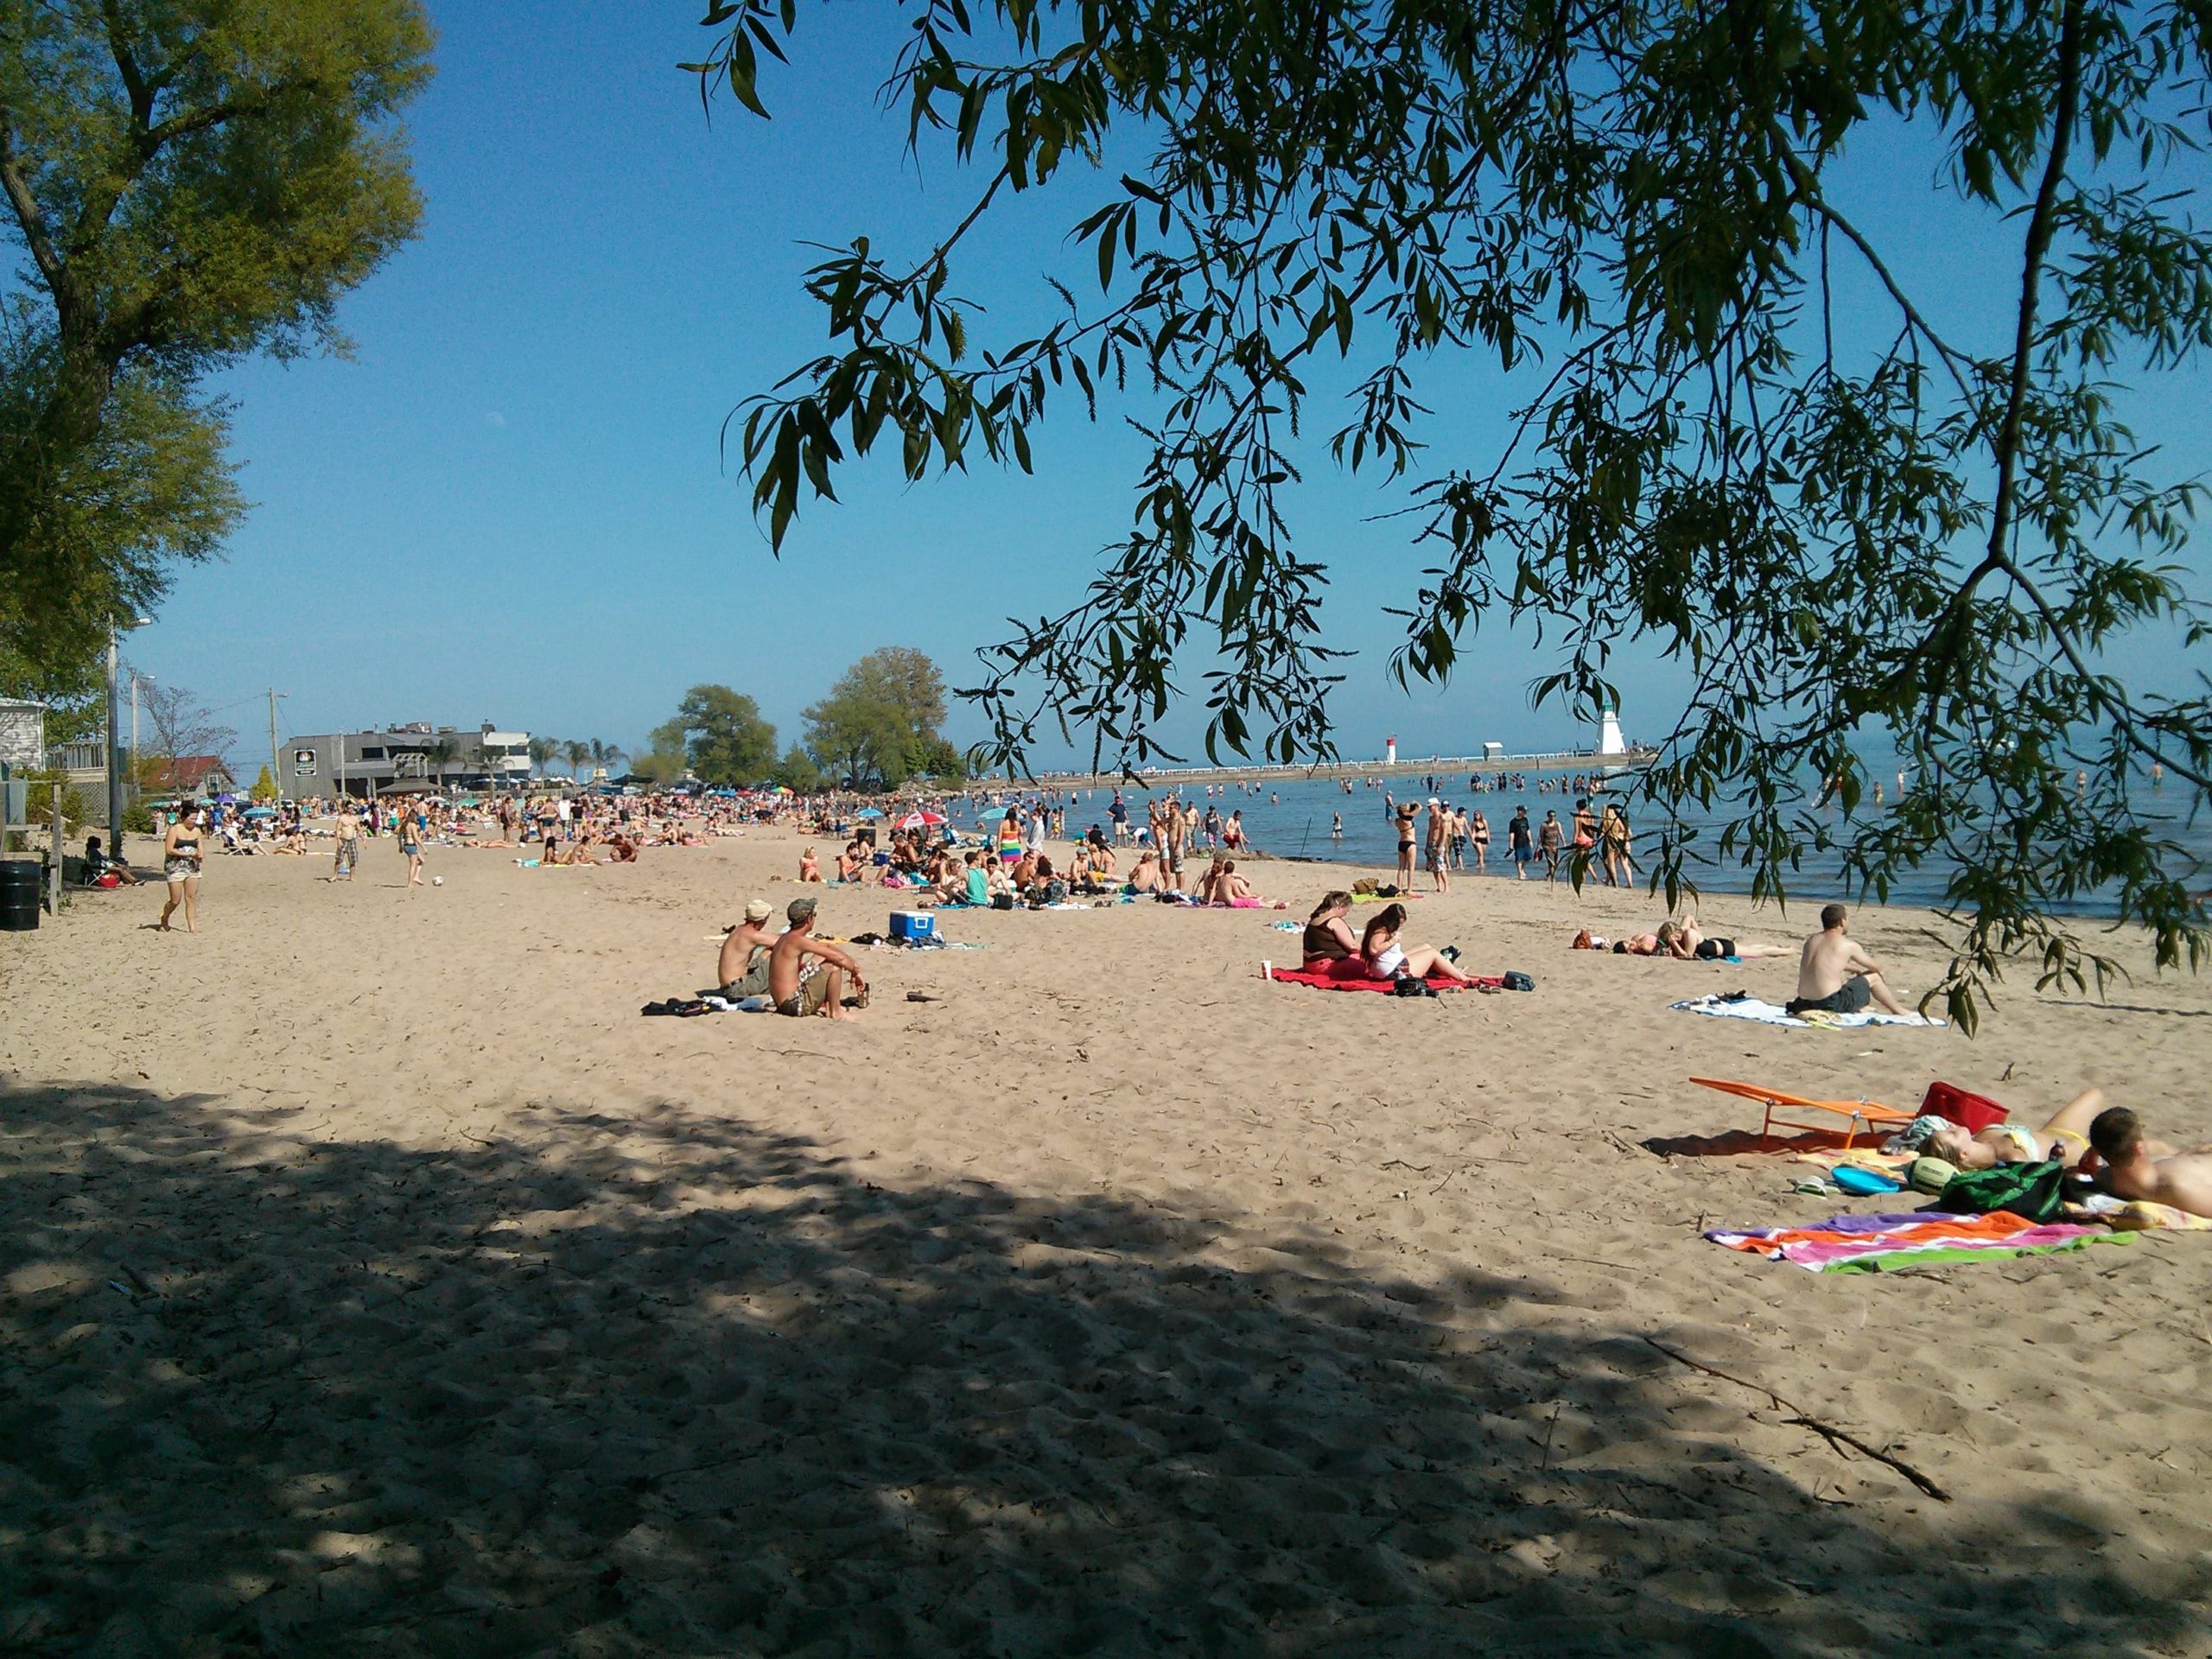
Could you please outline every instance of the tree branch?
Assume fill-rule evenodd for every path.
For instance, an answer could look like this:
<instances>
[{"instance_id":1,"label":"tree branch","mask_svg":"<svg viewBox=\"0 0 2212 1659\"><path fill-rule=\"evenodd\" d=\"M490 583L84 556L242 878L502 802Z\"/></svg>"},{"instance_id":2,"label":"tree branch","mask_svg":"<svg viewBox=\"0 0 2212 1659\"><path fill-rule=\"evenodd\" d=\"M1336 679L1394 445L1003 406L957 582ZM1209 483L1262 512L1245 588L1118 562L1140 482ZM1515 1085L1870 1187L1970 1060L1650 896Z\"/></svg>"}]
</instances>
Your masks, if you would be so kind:
<instances>
[{"instance_id":1,"label":"tree branch","mask_svg":"<svg viewBox=\"0 0 2212 1659\"><path fill-rule=\"evenodd\" d=\"M2082 0L2065 0L2059 42L2059 83L2054 111L2051 146L2030 219L2026 236L2015 342L2005 412L1993 447L1998 474L1987 548L1991 560L2003 560L2012 523L2022 423L2036 332L2041 270L2054 234L2057 192L2067 166L2080 99Z\"/></svg>"},{"instance_id":2,"label":"tree branch","mask_svg":"<svg viewBox=\"0 0 2212 1659\"><path fill-rule=\"evenodd\" d=\"M0 181L37 265L53 291L66 319L69 306L63 290L67 280L67 266L54 245L46 218L22 172L22 160L16 146L13 112L0 105Z\"/></svg>"}]
</instances>

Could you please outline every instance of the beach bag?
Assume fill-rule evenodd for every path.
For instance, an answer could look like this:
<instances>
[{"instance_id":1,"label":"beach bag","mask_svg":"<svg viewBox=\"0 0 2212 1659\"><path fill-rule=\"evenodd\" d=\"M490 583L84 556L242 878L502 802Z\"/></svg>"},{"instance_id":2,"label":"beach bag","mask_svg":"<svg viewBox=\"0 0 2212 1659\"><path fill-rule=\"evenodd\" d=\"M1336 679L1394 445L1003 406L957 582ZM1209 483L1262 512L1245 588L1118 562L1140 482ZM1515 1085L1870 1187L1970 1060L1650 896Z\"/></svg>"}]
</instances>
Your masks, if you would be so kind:
<instances>
[{"instance_id":1,"label":"beach bag","mask_svg":"<svg viewBox=\"0 0 2212 1659\"><path fill-rule=\"evenodd\" d=\"M1510 970L1503 976L1503 988L1512 991L1534 992L1536 984L1532 977L1522 972Z\"/></svg>"},{"instance_id":2,"label":"beach bag","mask_svg":"<svg viewBox=\"0 0 2212 1659\"><path fill-rule=\"evenodd\" d=\"M2005 1211L2038 1224L2053 1220L2063 1212L2064 1166L2058 1160L2036 1164L2001 1164L1989 1169L1961 1172L1944 1185L1937 1199L1941 1208L1950 1212L1980 1214Z\"/></svg>"},{"instance_id":3,"label":"beach bag","mask_svg":"<svg viewBox=\"0 0 2212 1659\"><path fill-rule=\"evenodd\" d=\"M2007 1109L1989 1098L1939 1081L1930 1084L1920 1109L1919 1116L1942 1117L1967 1129L1969 1134L2008 1120Z\"/></svg>"}]
</instances>

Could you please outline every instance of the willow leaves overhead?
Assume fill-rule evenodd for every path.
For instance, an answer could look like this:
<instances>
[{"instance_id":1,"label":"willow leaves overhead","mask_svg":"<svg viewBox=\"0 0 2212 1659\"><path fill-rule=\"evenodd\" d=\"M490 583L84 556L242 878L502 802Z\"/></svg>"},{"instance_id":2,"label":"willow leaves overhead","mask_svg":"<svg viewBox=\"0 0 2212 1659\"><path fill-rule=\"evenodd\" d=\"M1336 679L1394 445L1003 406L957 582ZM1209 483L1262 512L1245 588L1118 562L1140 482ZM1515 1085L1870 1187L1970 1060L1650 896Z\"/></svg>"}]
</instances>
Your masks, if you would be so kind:
<instances>
[{"instance_id":1,"label":"willow leaves overhead","mask_svg":"<svg viewBox=\"0 0 2212 1659\"><path fill-rule=\"evenodd\" d=\"M2045 982L2083 983L2109 966L2053 916L2098 893L2153 931L2161 963L2202 960L2201 869L2139 810L2150 766L2193 809L2212 779L2212 712L2202 690L2156 696L2122 672L2136 639L2166 629L2195 651L2203 623L2177 563L2196 493L2120 419L2118 380L2171 368L2212 338L2212 255L2183 194L2202 137L2210 7L1995 0L1587 3L1587 0L919 1L885 88L918 150L947 149L976 179L969 208L935 246L897 257L861 236L809 274L829 347L742 410L734 432L768 536L780 548L805 497L832 498L838 467L893 442L911 478L987 460L1027 468L1047 409L1120 413L1147 440L1128 524L1077 601L988 651L980 699L1014 765L1047 732L1087 734L1098 757L1128 766L1156 760L1180 658L1204 672L1208 752L1326 757L1334 659L1317 626L1325 569L1297 543L1291 515L1312 379L1351 383L1323 425L1332 464L1396 483L1409 550L1398 675L1441 682L1484 622L1522 622L1548 653L1535 695L1581 720L1611 701L1611 664L1629 645L1679 658L1694 689L1642 787L1641 824L1669 897L1721 861L1779 897L1808 852L1839 849L1854 883L1879 897L1899 873L1941 855L1963 930L1947 993L1961 1020L2007 955L2037 954ZM955 279L963 242L1012 194L1053 186L1081 197L1059 321L1026 340L986 340ZM1928 188L1978 233L1972 292L1958 292L1960 259L1917 267L1838 188L1847 147L1874 129L1939 161ZM715 0L700 85L765 113L764 70L800 48L810 22L789 0ZM1447 354L1473 354L1519 397L1510 438L1485 454L1426 416L1419 377ZM1881 296L1878 326L1855 314L1838 347L1837 289ZM1866 796L1894 748L1909 787L1878 814ZM1675 814L1691 802L1726 825L1701 840ZM1956 339L1936 318L1987 319Z\"/></svg>"}]
</instances>

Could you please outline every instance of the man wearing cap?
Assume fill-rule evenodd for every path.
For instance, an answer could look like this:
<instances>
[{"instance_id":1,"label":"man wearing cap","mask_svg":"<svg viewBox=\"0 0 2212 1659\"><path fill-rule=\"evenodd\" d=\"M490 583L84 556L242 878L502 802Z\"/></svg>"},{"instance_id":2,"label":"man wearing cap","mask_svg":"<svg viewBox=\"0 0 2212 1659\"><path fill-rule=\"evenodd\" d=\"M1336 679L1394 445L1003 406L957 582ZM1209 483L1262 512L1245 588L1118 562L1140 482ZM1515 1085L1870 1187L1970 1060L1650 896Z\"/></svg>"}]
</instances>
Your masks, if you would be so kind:
<instances>
[{"instance_id":1,"label":"man wearing cap","mask_svg":"<svg viewBox=\"0 0 2212 1659\"><path fill-rule=\"evenodd\" d=\"M774 944L769 953L768 991L778 1014L793 1016L820 1014L830 1019L848 1018L842 1006L845 977L849 975L855 994L865 1007L867 987L855 961L841 950L812 937L817 902L811 897L791 899L786 912L790 927Z\"/></svg>"},{"instance_id":2,"label":"man wearing cap","mask_svg":"<svg viewBox=\"0 0 2212 1659\"><path fill-rule=\"evenodd\" d=\"M769 956L776 937L765 926L772 912L770 904L758 898L747 905L744 922L726 932L720 950L717 976L722 996L734 1000L767 993Z\"/></svg>"}]
</instances>

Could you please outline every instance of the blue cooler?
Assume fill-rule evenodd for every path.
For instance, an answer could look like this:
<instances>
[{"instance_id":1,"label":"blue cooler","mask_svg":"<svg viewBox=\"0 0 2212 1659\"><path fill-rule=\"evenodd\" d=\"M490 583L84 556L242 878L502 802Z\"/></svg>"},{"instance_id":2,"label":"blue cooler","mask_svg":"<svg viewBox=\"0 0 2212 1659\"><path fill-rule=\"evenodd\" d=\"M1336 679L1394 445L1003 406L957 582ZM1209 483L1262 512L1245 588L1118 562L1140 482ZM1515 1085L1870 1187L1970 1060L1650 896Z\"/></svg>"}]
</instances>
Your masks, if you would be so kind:
<instances>
[{"instance_id":1,"label":"blue cooler","mask_svg":"<svg viewBox=\"0 0 2212 1659\"><path fill-rule=\"evenodd\" d=\"M931 912L913 911L894 911L890 914L888 933L892 939L912 943L935 938L934 917Z\"/></svg>"}]
</instances>

